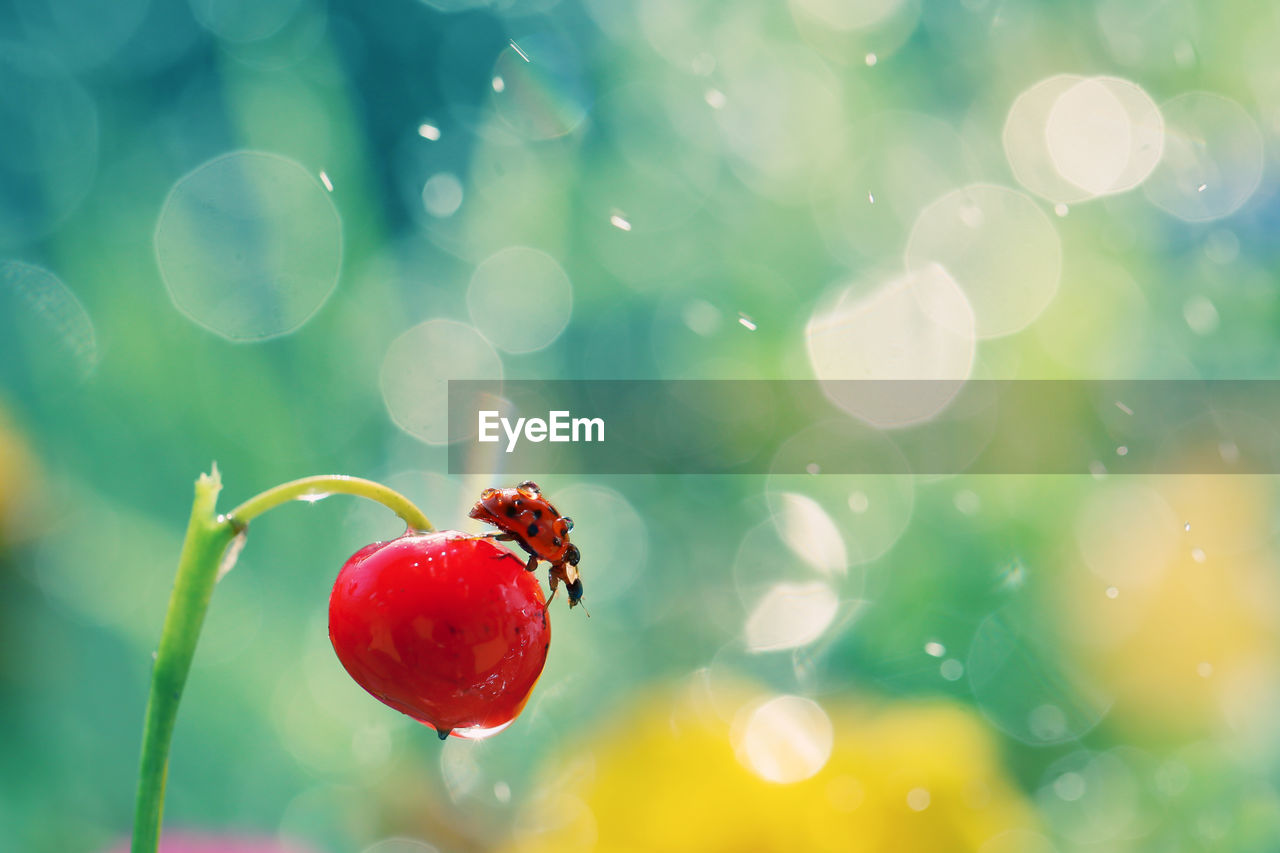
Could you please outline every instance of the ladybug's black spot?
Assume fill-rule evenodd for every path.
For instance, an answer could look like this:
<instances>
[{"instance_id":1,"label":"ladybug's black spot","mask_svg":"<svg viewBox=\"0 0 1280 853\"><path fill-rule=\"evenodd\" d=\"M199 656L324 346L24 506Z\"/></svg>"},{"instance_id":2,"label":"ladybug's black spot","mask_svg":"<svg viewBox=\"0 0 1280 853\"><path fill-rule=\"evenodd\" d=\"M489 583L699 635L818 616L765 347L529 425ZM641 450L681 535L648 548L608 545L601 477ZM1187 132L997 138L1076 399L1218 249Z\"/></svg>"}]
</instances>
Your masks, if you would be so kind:
<instances>
[{"instance_id":1,"label":"ladybug's black spot","mask_svg":"<svg viewBox=\"0 0 1280 853\"><path fill-rule=\"evenodd\" d=\"M448 738L452 730L447 728L441 728L436 731L440 740L444 740Z\"/></svg>"},{"instance_id":2,"label":"ladybug's black spot","mask_svg":"<svg viewBox=\"0 0 1280 853\"><path fill-rule=\"evenodd\" d=\"M540 520L543 513L541 509L535 509L533 513L534 518Z\"/></svg>"},{"instance_id":3,"label":"ladybug's black spot","mask_svg":"<svg viewBox=\"0 0 1280 853\"><path fill-rule=\"evenodd\" d=\"M539 529L538 525L534 524L530 524L528 527L526 532L529 537L537 537L539 534Z\"/></svg>"},{"instance_id":4,"label":"ladybug's black spot","mask_svg":"<svg viewBox=\"0 0 1280 853\"><path fill-rule=\"evenodd\" d=\"M505 513L507 517L512 518L517 515L517 508L513 505L508 505L506 508Z\"/></svg>"}]
</instances>

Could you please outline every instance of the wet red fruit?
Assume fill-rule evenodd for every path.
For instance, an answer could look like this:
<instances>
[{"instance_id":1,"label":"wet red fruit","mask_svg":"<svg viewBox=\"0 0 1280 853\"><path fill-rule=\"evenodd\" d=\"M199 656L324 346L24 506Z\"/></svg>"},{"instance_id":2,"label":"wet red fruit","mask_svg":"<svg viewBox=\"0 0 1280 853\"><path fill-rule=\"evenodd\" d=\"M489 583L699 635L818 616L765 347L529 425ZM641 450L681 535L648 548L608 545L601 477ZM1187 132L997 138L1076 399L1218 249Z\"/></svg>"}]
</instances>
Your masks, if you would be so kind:
<instances>
[{"instance_id":1,"label":"wet red fruit","mask_svg":"<svg viewBox=\"0 0 1280 853\"><path fill-rule=\"evenodd\" d=\"M507 726L522 709L543 668L551 635L539 582L512 553L494 543L452 531L404 537L363 547L344 564L331 593L329 615L330 638L339 659L353 679L380 701L436 729L442 739L451 732L462 737L483 737Z\"/></svg>"}]
</instances>

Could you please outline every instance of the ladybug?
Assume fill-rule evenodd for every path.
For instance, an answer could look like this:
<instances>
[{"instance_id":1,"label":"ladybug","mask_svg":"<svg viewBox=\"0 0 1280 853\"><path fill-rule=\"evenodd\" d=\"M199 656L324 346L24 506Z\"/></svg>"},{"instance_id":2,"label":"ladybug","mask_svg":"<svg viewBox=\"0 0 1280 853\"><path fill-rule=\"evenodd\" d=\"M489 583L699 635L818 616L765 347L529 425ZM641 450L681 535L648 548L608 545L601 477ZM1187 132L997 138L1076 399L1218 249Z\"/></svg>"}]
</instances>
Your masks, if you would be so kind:
<instances>
[{"instance_id":1,"label":"ladybug","mask_svg":"<svg viewBox=\"0 0 1280 853\"><path fill-rule=\"evenodd\" d=\"M525 570L533 572L541 560L550 563L549 583L552 592L547 604L553 599L561 581L565 583L571 609L581 603L583 588L577 567L580 559L579 549L570 542L569 534L573 527L573 520L562 515L542 494L537 484L531 481L523 481L513 488L485 489L469 513L470 517L495 526L502 532L486 534L483 538L516 542L529 556Z\"/></svg>"}]
</instances>

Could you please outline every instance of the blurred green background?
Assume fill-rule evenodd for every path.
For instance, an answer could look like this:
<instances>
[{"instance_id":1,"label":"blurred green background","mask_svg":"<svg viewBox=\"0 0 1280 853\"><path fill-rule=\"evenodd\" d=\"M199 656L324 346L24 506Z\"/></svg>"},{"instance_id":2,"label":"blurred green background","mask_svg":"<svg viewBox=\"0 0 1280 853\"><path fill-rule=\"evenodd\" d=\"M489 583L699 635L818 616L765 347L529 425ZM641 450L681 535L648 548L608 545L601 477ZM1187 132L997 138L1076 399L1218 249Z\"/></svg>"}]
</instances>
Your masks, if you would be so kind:
<instances>
[{"instance_id":1,"label":"blurred green background","mask_svg":"<svg viewBox=\"0 0 1280 853\"><path fill-rule=\"evenodd\" d=\"M489 476L446 476L444 381L450 378L1271 378L1280 367L1275 152L1280 136L1280 14L1266 4L1147 0L1047 3L1026 0L430 1L3 0L0 21L0 851L103 851L128 835L147 681L196 475L218 461L227 507L285 479L329 471L377 478L410 495L440 527L457 527ZM557 606L548 668L520 720L490 741L447 741L366 696L342 671L326 639L326 596L343 559L367 542L400 532L389 511L345 497L287 507L258 522L237 568L218 585L179 718L165 824L228 853L249 838L319 853L523 850L1265 851L1280 847L1280 602L1275 480L1266 477L1108 478L1103 459L1091 477L542 477L541 486L576 521L591 620Z\"/></svg>"}]
</instances>

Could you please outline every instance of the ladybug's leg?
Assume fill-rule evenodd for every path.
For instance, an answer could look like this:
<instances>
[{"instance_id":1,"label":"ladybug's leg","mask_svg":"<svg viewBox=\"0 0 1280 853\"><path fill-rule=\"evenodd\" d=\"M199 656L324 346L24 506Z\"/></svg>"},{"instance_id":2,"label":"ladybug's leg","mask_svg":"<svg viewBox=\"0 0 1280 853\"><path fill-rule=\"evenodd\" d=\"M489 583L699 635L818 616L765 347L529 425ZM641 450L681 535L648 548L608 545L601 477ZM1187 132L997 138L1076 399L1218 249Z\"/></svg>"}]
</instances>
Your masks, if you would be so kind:
<instances>
[{"instance_id":1,"label":"ladybug's leg","mask_svg":"<svg viewBox=\"0 0 1280 853\"><path fill-rule=\"evenodd\" d=\"M536 570L539 559L538 555L530 555L529 559L526 565L526 571L531 572Z\"/></svg>"},{"instance_id":2,"label":"ladybug's leg","mask_svg":"<svg viewBox=\"0 0 1280 853\"><path fill-rule=\"evenodd\" d=\"M482 533L471 539L487 539L491 542L516 542L518 539L517 535L510 533L497 533ZM500 553L493 555L494 560L505 560L512 553L508 551L504 551Z\"/></svg>"},{"instance_id":3,"label":"ladybug's leg","mask_svg":"<svg viewBox=\"0 0 1280 853\"><path fill-rule=\"evenodd\" d=\"M471 538L493 541L501 541L505 542L512 541L517 541L518 537L513 534L499 531L500 532L490 532L478 535ZM494 554L495 559L503 559L508 555L505 553Z\"/></svg>"},{"instance_id":4,"label":"ladybug's leg","mask_svg":"<svg viewBox=\"0 0 1280 853\"><path fill-rule=\"evenodd\" d=\"M549 585L551 590L550 596L548 596L544 610L548 608L555 597L560 582L555 570L556 567L553 565L548 574Z\"/></svg>"}]
</instances>

